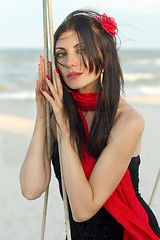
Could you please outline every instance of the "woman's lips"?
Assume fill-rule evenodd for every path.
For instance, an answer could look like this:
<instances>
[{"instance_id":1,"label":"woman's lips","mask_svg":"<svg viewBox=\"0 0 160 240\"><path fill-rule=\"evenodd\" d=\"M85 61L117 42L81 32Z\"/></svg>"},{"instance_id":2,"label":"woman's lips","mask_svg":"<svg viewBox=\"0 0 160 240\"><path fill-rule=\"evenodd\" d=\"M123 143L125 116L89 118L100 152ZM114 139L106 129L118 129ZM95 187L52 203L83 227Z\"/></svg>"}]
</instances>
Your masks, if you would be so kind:
<instances>
[{"instance_id":1,"label":"woman's lips","mask_svg":"<svg viewBox=\"0 0 160 240\"><path fill-rule=\"evenodd\" d=\"M71 79L75 79L79 77L84 73L81 72L70 72L69 74L68 72L67 78Z\"/></svg>"}]
</instances>

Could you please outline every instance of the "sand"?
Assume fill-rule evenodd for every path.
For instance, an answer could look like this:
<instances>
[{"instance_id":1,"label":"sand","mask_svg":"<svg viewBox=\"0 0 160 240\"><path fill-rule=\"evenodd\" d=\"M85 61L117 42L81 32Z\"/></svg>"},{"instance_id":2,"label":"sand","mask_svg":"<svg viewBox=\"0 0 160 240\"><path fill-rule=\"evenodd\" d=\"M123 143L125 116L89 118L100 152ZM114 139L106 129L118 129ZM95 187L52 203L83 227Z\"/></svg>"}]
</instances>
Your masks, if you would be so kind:
<instances>
[{"instance_id":1,"label":"sand","mask_svg":"<svg viewBox=\"0 0 160 240\"><path fill-rule=\"evenodd\" d=\"M24 198L21 193L19 181L19 172L27 150L31 137L34 126L34 121L36 114L36 108L34 100L5 100L1 100L0 105L0 162L1 166L0 171L1 193L0 202L0 211L1 215L0 220L0 240L10 240L13 238L17 240L36 240L40 239L44 193L38 200L30 201ZM142 143L140 174L140 190L144 198L148 203L160 166L160 130L159 126L160 120L160 97L157 98L149 96L145 98L140 96L138 97L128 97L128 102L142 114L146 122ZM45 239L50 240L65 240L65 229L63 207L63 203L59 195L57 182L52 172L52 180L50 186L47 220ZM160 208L159 204L160 194L160 181L151 207L155 214L160 223Z\"/></svg>"}]
</instances>

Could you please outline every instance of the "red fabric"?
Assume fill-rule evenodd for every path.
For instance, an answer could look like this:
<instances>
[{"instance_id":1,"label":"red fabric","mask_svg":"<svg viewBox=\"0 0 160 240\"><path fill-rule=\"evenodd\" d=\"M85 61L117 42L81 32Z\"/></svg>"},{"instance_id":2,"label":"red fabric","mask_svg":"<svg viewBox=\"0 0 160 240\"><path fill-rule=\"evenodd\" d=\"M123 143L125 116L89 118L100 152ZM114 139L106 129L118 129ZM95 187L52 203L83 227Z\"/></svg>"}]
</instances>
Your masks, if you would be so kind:
<instances>
[{"instance_id":1,"label":"red fabric","mask_svg":"<svg viewBox=\"0 0 160 240\"><path fill-rule=\"evenodd\" d=\"M96 106L97 107L100 100L100 94L98 93L82 93L84 94L76 92L74 92L73 90L72 95L77 105L80 110L87 110L85 111L95 110Z\"/></svg>"},{"instance_id":2,"label":"red fabric","mask_svg":"<svg viewBox=\"0 0 160 240\"><path fill-rule=\"evenodd\" d=\"M160 240L154 233L149 224L149 221L147 213L141 205L137 198L132 184L129 170L127 170L121 181L116 189L107 201L105 202L104 207L124 228L124 233L123 240ZM87 141L88 141L89 133L88 126L86 120L81 111L82 110L94 110L97 106L100 99L100 94L85 94L74 92L71 93L76 102L81 118L83 122ZM84 156L82 160L82 165L87 179L89 179L96 162L91 156L90 158L83 143L82 149ZM97 102L97 98L99 99Z\"/></svg>"}]
</instances>

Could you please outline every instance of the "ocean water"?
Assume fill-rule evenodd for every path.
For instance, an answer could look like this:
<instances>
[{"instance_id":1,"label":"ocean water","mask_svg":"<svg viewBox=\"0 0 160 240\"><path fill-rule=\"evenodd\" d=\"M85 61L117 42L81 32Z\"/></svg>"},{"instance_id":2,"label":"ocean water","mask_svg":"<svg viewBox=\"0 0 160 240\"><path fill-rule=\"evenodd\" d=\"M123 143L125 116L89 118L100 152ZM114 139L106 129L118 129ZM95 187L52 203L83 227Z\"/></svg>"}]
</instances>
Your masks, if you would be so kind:
<instances>
[{"instance_id":1,"label":"ocean water","mask_svg":"<svg viewBox=\"0 0 160 240\"><path fill-rule=\"evenodd\" d=\"M121 50L119 54L123 73L124 77L125 87L125 91L126 95L160 95L160 50Z\"/></svg>"},{"instance_id":2,"label":"ocean water","mask_svg":"<svg viewBox=\"0 0 160 240\"><path fill-rule=\"evenodd\" d=\"M43 54L43 49L8 49L6 50L0 50L0 100L11 99L33 99L35 96L35 91L34 91L38 77L38 70L39 56ZM124 76L125 84L125 95L160 95L160 50L119 50L120 61L121 65Z\"/></svg>"}]
</instances>

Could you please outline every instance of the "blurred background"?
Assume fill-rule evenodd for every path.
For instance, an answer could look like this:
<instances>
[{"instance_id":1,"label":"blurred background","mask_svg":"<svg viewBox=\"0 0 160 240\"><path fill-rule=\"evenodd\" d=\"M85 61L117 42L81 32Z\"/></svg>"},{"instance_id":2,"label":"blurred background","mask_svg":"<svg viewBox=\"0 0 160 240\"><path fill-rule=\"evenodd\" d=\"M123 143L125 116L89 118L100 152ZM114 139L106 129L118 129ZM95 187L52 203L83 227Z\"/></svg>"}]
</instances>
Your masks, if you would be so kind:
<instances>
[{"instance_id":1,"label":"blurred background","mask_svg":"<svg viewBox=\"0 0 160 240\"><path fill-rule=\"evenodd\" d=\"M35 240L40 239L40 232L43 204L43 196L35 201L29 201L23 198L20 191L19 180L19 172L27 150L32 134L36 114L35 95L34 91L38 73L37 67L39 62L39 56L44 55L43 50L43 28L42 1L36 0L17 0L13 1L9 0L4 1L0 0L0 31L1 35L0 40L0 167L0 177L1 185L0 208L1 213L0 224L0 239L5 240L9 240L13 237L17 240ZM67 15L74 10L81 8L91 9L115 18L119 31L118 35L120 39L118 51L125 81L125 99L142 114L145 119L146 123L142 144L140 176L140 190L144 199L148 202L157 176L160 165L160 132L159 128L160 116L160 33L159 29L160 17L160 0L135 0L131 2L127 0L97 1L93 0L69 1L60 0L58 1L52 1L53 7L53 17L55 30ZM58 190L58 186L53 174L50 190L46 235L46 240L61 240L65 238L65 231L63 211L63 204L59 196ZM160 193L160 184L159 184L152 204L152 208L158 220L160 221L160 209L159 205Z\"/></svg>"}]
</instances>

